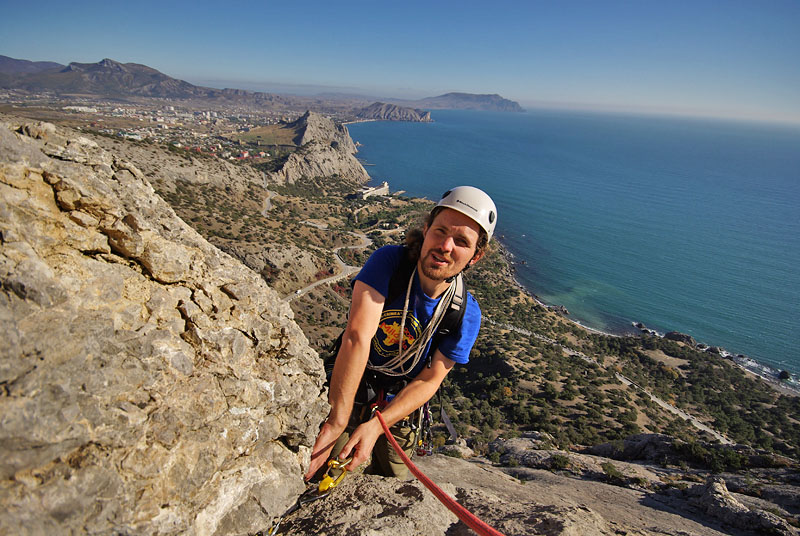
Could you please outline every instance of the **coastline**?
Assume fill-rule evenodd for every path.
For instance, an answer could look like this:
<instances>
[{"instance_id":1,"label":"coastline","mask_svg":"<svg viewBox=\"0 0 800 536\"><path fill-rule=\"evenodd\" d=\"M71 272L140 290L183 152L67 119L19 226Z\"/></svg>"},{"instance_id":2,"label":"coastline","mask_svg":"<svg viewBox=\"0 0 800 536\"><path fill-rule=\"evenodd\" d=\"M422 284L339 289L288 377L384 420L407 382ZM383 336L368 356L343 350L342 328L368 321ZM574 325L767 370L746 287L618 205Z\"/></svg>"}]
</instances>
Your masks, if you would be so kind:
<instances>
[{"instance_id":1,"label":"coastline","mask_svg":"<svg viewBox=\"0 0 800 536\"><path fill-rule=\"evenodd\" d=\"M453 177L477 177L468 179L481 185L485 175L493 177L490 188L508 208L506 239L516 255L516 275L542 303L567 305L577 325L614 335L639 333L630 323L641 320L661 332L677 331L692 334L695 340L722 347L734 354L744 354L776 370L763 370L747 360L739 365L771 381L783 369L791 373L792 381L799 380L797 331L792 328L791 319L796 317L796 300L781 298L780 279L774 272L777 257L770 238L780 234L758 232L742 234L762 244L771 254L759 258L757 267L742 262L742 254L730 232L723 241L716 237L710 245L705 234L691 241L696 247L683 253L669 228L659 226L660 217L685 213L679 192L696 168L695 151L707 147L708 164L742 189L736 196L710 182L702 190L710 201L739 205L752 218L760 215L747 200L754 183L747 166L731 166L732 158L719 159L715 147L735 156L753 140L750 130L720 146L712 127L692 124L666 125L647 121L637 125L622 124L614 116L591 122L595 129L585 136L587 123L580 118L568 117L575 122L566 125L561 114L533 117L523 122L511 122L486 116L470 117L456 111L436 118L449 129L446 133L419 128L403 155L395 160L384 153L407 133L394 134L394 129L363 125L353 136L374 145L364 157L380 163L373 174L392 176L409 191L433 199ZM669 174L639 158L605 168L598 152L583 152L569 140L547 142L547 133L569 132L583 143L603 144L611 152L633 140L661 156L665 140L673 140L682 152L664 162L686 172ZM655 198L664 199L658 221L643 213L644 228L616 217L599 229L589 219L594 200L581 185L603 184L603 199L623 202L632 208ZM585 238L595 232L604 238L626 237L622 251L640 256L643 268L631 267L631 277L623 278L617 269L604 287L607 268L595 272L592 265L581 265L584 250L600 261L608 261L608 250ZM571 248L567 236L537 244L523 236L528 216L573 220L581 236ZM493 153L504 155L504 167L484 165L486 159L460 147L469 147L477 129L492 128L484 141ZM767 194L761 200L776 209L795 199L781 181L797 176L784 165L774 165L775 192L783 192L783 199ZM509 140L518 140L535 135L542 139L542 158L531 158L522 151L506 151ZM407 165L411 148L444 147L452 143L452 154L436 151L416 153L420 164ZM674 267L657 261L661 241L673 252ZM547 175L562 173L565 161L576 166L559 181L550 181ZM748 277L740 292L734 284L738 273L759 274L763 277ZM621 179L630 171L643 188L630 188L631 183ZM680 126L689 139L674 136L675 132L664 127ZM793 294L800 284L793 276L786 281ZM764 155L787 156L786 152L764 148ZM527 216L525 206L537 206L540 213ZM538 162L554 166L545 173L534 165ZM652 132L660 136L639 140L642 132ZM565 203L566 194L574 190L574 203ZM748 231L740 222L726 229ZM741 305L753 305L755 314L748 314ZM556 258L566 262L561 268L552 263ZM609 187L619 189L621 196L611 195ZM692 273L698 277L677 277L679 273ZM750 162L750 153L744 153L742 163ZM576 293L560 296L572 286ZM534 252L548 256L533 260ZM620 301L613 295L618 289L622 293ZM541 204L531 205L533 194ZM677 284L681 293L671 294ZM799 252L792 248L790 260ZM731 258L724 254L740 251Z\"/></svg>"},{"instance_id":2,"label":"coastline","mask_svg":"<svg viewBox=\"0 0 800 536\"><path fill-rule=\"evenodd\" d=\"M791 374L789 380L785 381L779 379L780 371L747 356L740 354L733 354L721 348L718 355L734 364L747 374L764 381L772 388L782 394L790 396L800 396L800 379L797 375ZM565 311L567 315L562 315L568 321L590 332L609 337L641 337L641 329L636 333L612 333L588 326L568 316L569 312L563 306L556 304L547 304L537 296L534 292L519 281L515 275L515 256L502 241L498 236L499 251L509 266L512 280L519 289L526 294L538 304L551 311ZM664 334L659 333L654 330L647 330L651 335L663 338ZM707 350L713 347L698 341L698 346L703 345ZM631 325L635 326L636 322L631 320Z\"/></svg>"}]
</instances>

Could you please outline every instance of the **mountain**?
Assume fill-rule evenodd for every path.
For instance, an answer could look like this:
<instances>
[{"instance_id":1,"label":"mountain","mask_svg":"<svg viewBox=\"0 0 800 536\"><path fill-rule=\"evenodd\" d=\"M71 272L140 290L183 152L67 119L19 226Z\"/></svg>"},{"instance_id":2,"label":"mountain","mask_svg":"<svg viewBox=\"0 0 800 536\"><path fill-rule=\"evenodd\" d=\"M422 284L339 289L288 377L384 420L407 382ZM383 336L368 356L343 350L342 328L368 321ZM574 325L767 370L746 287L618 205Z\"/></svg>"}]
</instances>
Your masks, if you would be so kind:
<instances>
[{"instance_id":1,"label":"mountain","mask_svg":"<svg viewBox=\"0 0 800 536\"><path fill-rule=\"evenodd\" d=\"M309 111L288 126L298 133L294 140L302 149L291 154L280 169L271 174L271 179L280 184L292 184L304 177L331 177L335 176L358 183L366 183L371 179L365 169L355 156L357 150L345 125L337 125L330 119L315 112Z\"/></svg>"},{"instance_id":2,"label":"mountain","mask_svg":"<svg viewBox=\"0 0 800 536\"><path fill-rule=\"evenodd\" d=\"M490 111L519 112L525 111L517 102L506 99L497 94L476 94L452 92L435 97L426 98L418 101L414 101L412 105L427 109L460 109Z\"/></svg>"},{"instance_id":3,"label":"mountain","mask_svg":"<svg viewBox=\"0 0 800 536\"><path fill-rule=\"evenodd\" d=\"M221 103L238 103L255 105L288 104L293 98L268 93L229 88L221 89L199 86L169 76L153 68L138 63L121 63L108 58L96 63L83 63L73 62L66 66L52 62L35 62L0 56L0 88L23 90L31 92L51 92L64 95L79 94L117 98L134 97L180 99L208 99ZM429 114L419 109L459 109L520 112L525 110L516 102L506 99L496 94L474 94L453 92L416 101L384 103L377 102L356 112L360 118L371 119L413 121L430 121Z\"/></svg>"},{"instance_id":4,"label":"mountain","mask_svg":"<svg viewBox=\"0 0 800 536\"><path fill-rule=\"evenodd\" d=\"M356 116L361 119L369 119L395 121L428 122L432 121L430 113L419 109L380 102L376 102L356 112Z\"/></svg>"},{"instance_id":5,"label":"mountain","mask_svg":"<svg viewBox=\"0 0 800 536\"><path fill-rule=\"evenodd\" d=\"M110 59L105 59L97 63L80 63L74 62L63 68L37 71L19 71L5 82L4 86L31 91L52 91L58 93L72 93L93 94L107 96L134 96L172 98L186 98L212 95L221 90L212 90L195 86L187 82L172 78L152 68L140 64L130 63L123 64Z\"/></svg>"},{"instance_id":6,"label":"mountain","mask_svg":"<svg viewBox=\"0 0 800 536\"><path fill-rule=\"evenodd\" d=\"M10 89L20 89L33 92L48 91L60 94L85 94L109 97L135 97L185 99L210 99L220 102L245 102L253 104L268 104L287 100L282 97L266 93L254 92L236 89L219 89L197 86L185 81L173 78L145 65L133 63L121 63L108 58L96 63L81 63L73 62L65 67L54 64L59 68L37 70L26 65L34 63L8 58L2 63L8 66L7 70L0 70L0 87Z\"/></svg>"},{"instance_id":7,"label":"mountain","mask_svg":"<svg viewBox=\"0 0 800 536\"><path fill-rule=\"evenodd\" d=\"M56 71L64 68L64 65L53 62L42 61L36 62L11 58L6 56L0 55L0 74L8 75L33 74L48 71Z\"/></svg>"}]
</instances>

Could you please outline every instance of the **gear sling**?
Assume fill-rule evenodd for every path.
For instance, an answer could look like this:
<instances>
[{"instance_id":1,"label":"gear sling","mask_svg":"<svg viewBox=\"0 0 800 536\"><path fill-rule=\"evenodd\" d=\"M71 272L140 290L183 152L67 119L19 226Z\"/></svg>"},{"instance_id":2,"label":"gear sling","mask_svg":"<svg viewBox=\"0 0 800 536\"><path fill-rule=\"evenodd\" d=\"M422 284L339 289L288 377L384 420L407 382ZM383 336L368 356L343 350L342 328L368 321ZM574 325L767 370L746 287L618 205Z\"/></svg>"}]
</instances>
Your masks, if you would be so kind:
<instances>
[{"instance_id":1,"label":"gear sling","mask_svg":"<svg viewBox=\"0 0 800 536\"><path fill-rule=\"evenodd\" d=\"M412 378L405 376L392 376L366 367L355 399L353 413L361 423L370 417L370 407L383 408ZM467 292L462 275L458 274L455 278L455 290L439 325L431 337L431 343L427 353L427 362L430 367L432 356L444 337L460 329L467 305ZM404 246L401 261L390 278L387 295L384 306L394 302L398 297L404 295L416 268L416 263L410 259L408 249ZM410 427L417 432L414 444L419 444L420 434L425 436L426 440L430 441L430 430L424 432L420 429L424 419L425 425L430 426L430 414L426 405L415 412L415 418L407 417ZM332 344L324 361L327 379L330 383L333 366L341 344L344 330ZM428 445L419 451L431 451Z\"/></svg>"}]
</instances>

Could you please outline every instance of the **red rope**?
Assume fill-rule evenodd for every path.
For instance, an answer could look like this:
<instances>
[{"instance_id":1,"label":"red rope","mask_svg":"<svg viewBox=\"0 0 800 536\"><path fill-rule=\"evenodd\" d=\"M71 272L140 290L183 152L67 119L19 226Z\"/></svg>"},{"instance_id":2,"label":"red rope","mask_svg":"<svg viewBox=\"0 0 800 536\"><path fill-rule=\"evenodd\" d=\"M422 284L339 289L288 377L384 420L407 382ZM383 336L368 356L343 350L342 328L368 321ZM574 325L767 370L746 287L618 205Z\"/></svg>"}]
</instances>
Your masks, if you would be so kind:
<instances>
[{"instance_id":1,"label":"red rope","mask_svg":"<svg viewBox=\"0 0 800 536\"><path fill-rule=\"evenodd\" d=\"M416 467L401 448L391 433L379 410L375 412L383 428L385 435L395 450L412 473L452 512L471 529L481 536L503 536L503 534L488 525L462 506L440 488Z\"/></svg>"}]
</instances>

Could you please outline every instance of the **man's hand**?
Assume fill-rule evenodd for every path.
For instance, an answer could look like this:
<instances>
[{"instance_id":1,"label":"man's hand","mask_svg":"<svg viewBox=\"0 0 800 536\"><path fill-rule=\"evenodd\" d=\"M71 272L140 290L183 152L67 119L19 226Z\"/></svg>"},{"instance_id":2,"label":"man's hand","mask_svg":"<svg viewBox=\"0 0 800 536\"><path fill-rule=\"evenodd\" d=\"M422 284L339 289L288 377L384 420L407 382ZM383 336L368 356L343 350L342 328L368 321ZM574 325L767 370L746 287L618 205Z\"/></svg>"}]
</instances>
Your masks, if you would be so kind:
<instances>
[{"instance_id":1,"label":"man's hand","mask_svg":"<svg viewBox=\"0 0 800 536\"><path fill-rule=\"evenodd\" d=\"M337 439L345 429L351 416L355 396L369 356L371 340L375 333L381 316L385 298L375 289L360 281L356 281L353 291L353 295L347 327L343 335L341 346L337 355L330 382L329 399L331 410L327 420L323 425L312 450L311 463L305 477L307 481L325 464Z\"/></svg>"},{"instance_id":2,"label":"man's hand","mask_svg":"<svg viewBox=\"0 0 800 536\"><path fill-rule=\"evenodd\" d=\"M311 462L308 471L303 478L308 482L327 461L334 446L336 441L341 434L343 430L338 430L326 422L323 425L312 449Z\"/></svg>"},{"instance_id":3,"label":"man's hand","mask_svg":"<svg viewBox=\"0 0 800 536\"><path fill-rule=\"evenodd\" d=\"M345 467L349 470L354 470L362 464L368 461L378 438L383 434L383 429L376 416L356 428L340 453L339 458L342 459L352 456L352 461Z\"/></svg>"}]
</instances>

